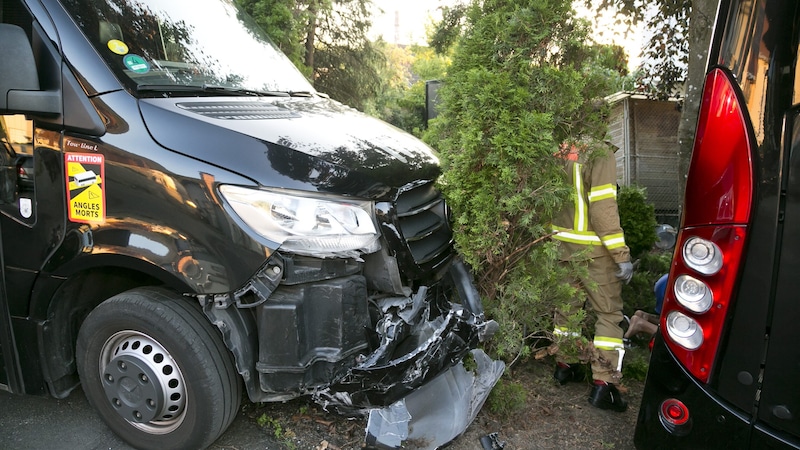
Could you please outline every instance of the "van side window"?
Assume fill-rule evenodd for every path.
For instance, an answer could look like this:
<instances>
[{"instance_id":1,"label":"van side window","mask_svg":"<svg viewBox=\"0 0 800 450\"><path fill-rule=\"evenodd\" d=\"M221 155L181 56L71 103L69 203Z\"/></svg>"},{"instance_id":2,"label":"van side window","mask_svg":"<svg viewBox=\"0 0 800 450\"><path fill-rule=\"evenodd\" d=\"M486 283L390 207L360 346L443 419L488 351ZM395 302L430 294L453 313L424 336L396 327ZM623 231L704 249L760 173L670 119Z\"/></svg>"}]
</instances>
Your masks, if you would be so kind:
<instances>
[{"instance_id":1,"label":"van side window","mask_svg":"<svg viewBox=\"0 0 800 450\"><path fill-rule=\"evenodd\" d=\"M18 155L21 154L29 156L33 156L32 147L32 137L33 133L32 128L32 121L27 119L22 115L7 115L5 116L0 116L0 128L2 131L0 134L14 150Z\"/></svg>"},{"instance_id":2,"label":"van side window","mask_svg":"<svg viewBox=\"0 0 800 450\"><path fill-rule=\"evenodd\" d=\"M792 70L793 49L792 42L796 37L791 35L791 26L783 26L785 22L793 19L775 11L786 9L784 2L767 2L733 1L730 9L717 63L729 68L739 84L743 93L757 142L759 146L763 143L767 129L766 108L772 108L771 114L789 106L789 91L781 92L795 77L772 87L772 105L768 105L767 78L770 71L777 71L788 76ZM795 90L793 103L797 103L800 96Z\"/></svg>"},{"instance_id":3,"label":"van side window","mask_svg":"<svg viewBox=\"0 0 800 450\"><path fill-rule=\"evenodd\" d=\"M19 26L25 30L29 37L31 36L32 24L32 17L20 0L0 0L0 23L9 23Z\"/></svg>"},{"instance_id":4,"label":"van side window","mask_svg":"<svg viewBox=\"0 0 800 450\"><path fill-rule=\"evenodd\" d=\"M33 190L34 181L33 146L33 122L27 119L22 115L6 115L0 117L0 144L3 148L3 159L5 164L16 166L18 189L20 191L29 191Z\"/></svg>"},{"instance_id":5,"label":"van side window","mask_svg":"<svg viewBox=\"0 0 800 450\"><path fill-rule=\"evenodd\" d=\"M794 105L800 104L800 45L798 45L797 55L795 59L794 76L792 103Z\"/></svg>"},{"instance_id":6,"label":"van side window","mask_svg":"<svg viewBox=\"0 0 800 450\"><path fill-rule=\"evenodd\" d=\"M1 191L4 197L0 203L0 213L26 223L31 223L35 221L34 200L34 130L33 121L20 114L0 115L0 182L4 184ZM0 0L0 23L7 23L21 27L30 38L32 31L33 18L23 3L19 0Z\"/></svg>"}]
</instances>

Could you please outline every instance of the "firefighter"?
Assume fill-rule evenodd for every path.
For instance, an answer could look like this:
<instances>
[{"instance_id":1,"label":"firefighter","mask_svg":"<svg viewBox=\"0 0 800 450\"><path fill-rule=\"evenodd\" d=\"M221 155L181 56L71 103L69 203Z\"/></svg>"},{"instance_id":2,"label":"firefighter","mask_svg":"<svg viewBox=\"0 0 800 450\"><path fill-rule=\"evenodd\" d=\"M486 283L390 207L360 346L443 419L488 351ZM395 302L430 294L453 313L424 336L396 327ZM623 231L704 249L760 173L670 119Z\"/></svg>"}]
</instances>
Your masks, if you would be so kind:
<instances>
[{"instance_id":1,"label":"firefighter","mask_svg":"<svg viewBox=\"0 0 800 450\"><path fill-rule=\"evenodd\" d=\"M573 301L569 311L556 311L554 335L562 337L580 337L580 329L569 329L567 317L579 310L587 298L596 316L596 321L591 360L591 371L594 383L588 401L595 407L622 412L627 409L627 402L623 399L615 385L621 378L621 369L624 352L623 333L620 324L623 320L621 291L623 282L627 283L633 275L633 267L620 223L617 204L616 163L613 146L595 151L564 145L557 154L562 161L574 195L556 216L553 222L554 239L558 240L561 264L566 266L576 261L588 263L588 280L582 276L568 281L584 290L586 299ZM553 377L562 384L585 380L585 368L576 361L565 361L563 355L557 355L557 365Z\"/></svg>"}]
</instances>

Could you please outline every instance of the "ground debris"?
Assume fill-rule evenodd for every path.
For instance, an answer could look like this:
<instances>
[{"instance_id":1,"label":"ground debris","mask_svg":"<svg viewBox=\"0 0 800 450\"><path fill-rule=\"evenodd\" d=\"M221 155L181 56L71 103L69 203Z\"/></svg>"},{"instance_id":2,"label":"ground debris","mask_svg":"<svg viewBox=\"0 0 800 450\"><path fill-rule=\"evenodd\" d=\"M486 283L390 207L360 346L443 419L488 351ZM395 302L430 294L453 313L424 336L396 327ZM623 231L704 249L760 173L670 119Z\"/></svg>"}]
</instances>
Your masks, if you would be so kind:
<instances>
[{"instance_id":1,"label":"ground debris","mask_svg":"<svg viewBox=\"0 0 800 450\"><path fill-rule=\"evenodd\" d=\"M590 383L570 383L562 387L552 380L553 357L538 360L532 359L514 366L503 378L522 384L529 394L524 408L507 418L494 414L487 403L466 431L448 446L446 450L478 450L482 448L480 439L490 433L498 432L498 439L505 442L505 450L598 449L633 450L633 436L643 385L641 381L625 378L625 385L618 386L630 405L628 411L621 413L599 410L590 406L587 400L591 387ZM245 406L256 410L243 409L247 416L254 420L263 413L281 423L285 431L291 429L294 435L289 445L275 447L276 450L364 450L366 418L348 418L324 411L320 406L308 399L298 399L283 403ZM275 429L265 428L264 433L271 433ZM411 442L404 449L412 450ZM263 445L252 450L263 450Z\"/></svg>"}]
</instances>

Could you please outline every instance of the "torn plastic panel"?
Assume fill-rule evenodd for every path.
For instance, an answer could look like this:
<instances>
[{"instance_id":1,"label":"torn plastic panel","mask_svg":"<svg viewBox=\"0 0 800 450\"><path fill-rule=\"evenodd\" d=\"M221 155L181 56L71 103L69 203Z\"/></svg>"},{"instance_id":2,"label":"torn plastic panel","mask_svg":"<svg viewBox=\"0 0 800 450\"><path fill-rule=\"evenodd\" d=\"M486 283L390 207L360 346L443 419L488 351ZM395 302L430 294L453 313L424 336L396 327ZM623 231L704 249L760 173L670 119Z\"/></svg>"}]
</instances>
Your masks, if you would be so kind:
<instances>
[{"instance_id":1,"label":"torn plastic panel","mask_svg":"<svg viewBox=\"0 0 800 450\"><path fill-rule=\"evenodd\" d=\"M461 362L402 399L385 408L370 410L367 426L365 442L368 448L385 449L413 448L422 450L439 448L461 435L472 422L481 408L493 387L502 374L505 366L502 361L494 361L481 350L472 350L472 356L476 364L475 372L468 372Z\"/></svg>"},{"instance_id":2,"label":"torn plastic panel","mask_svg":"<svg viewBox=\"0 0 800 450\"><path fill-rule=\"evenodd\" d=\"M468 354L497 330L496 322L485 319L480 302L465 267L455 258L440 278L412 288L393 267L379 271L362 270L364 264L350 260L322 259L283 255L276 252L253 281L225 301L204 302L206 313L221 330L236 358L237 367L246 381L248 394L252 401L282 401L308 394L325 408L352 415L365 415L374 409L380 410L406 398L446 374L451 383L464 383L458 396L475 397L468 402L481 404L485 397L468 393L473 381L455 369ZM235 344L234 334L242 327L227 326L228 316L214 313L211 309L235 309L242 320L253 320L256 335L254 348ZM491 379L479 378L490 390L500 373ZM414 424L421 416L412 409L408 423ZM394 284L402 287L388 291L375 288ZM280 279L275 278L275 267L283 268ZM390 282L376 281L376 274L386 277ZM238 337L239 342L250 341L251 335ZM469 422L458 425L462 432Z\"/></svg>"},{"instance_id":3,"label":"torn plastic panel","mask_svg":"<svg viewBox=\"0 0 800 450\"><path fill-rule=\"evenodd\" d=\"M237 303L259 303L251 308L258 335L257 359L255 365L260 394L252 401L275 401L311 394L322 404L346 412L390 404L457 363L474 347L497 329L497 324L459 304L450 303L458 291L456 279L467 276L466 271L450 268L443 279L412 289L403 289L408 295L376 291L374 281L358 272L360 264L338 260L326 260L283 255L283 279L274 288L266 283L249 283L249 296L256 300L244 302L237 298ZM278 264L274 254L265 270Z\"/></svg>"},{"instance_id":4,"label":"torn plastic panel","mask_svg":"<svg viewBox=\"0 0 800 450\"><path fill-rule=\"evenodd\" d=\"M402 309L396 309L396 299L386 299L381 306L386 311L377 328L381 338L380 345L372 353L358 357L359 363L344 377L329 388L313 393L314 400L327 408L332 406L340 412L349 413L367 407L388 405L400 399L460 362L478 343L481 333L493 323L471 313L459 305L455 305L443 314L427 303L420 306L419 299L424 297L425 292L418 292L416 299L406 303Z\"/></svg>"}]
</instances>

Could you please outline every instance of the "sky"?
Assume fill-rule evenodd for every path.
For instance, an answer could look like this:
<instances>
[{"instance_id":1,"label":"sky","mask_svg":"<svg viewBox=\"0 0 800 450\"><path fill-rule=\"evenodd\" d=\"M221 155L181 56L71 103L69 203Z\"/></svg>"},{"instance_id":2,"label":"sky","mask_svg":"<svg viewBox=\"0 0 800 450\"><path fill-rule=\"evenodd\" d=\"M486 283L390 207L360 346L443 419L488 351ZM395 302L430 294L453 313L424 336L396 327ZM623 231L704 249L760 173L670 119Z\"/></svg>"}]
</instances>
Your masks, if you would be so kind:
<instances>
[{"instance_id":1,"label":"sky","mask_svg":"<svg viewBox=\"0 0 800 450\"><path fill-rule=\"evenodd\" d=\"M454 3L454 0L372 0L376 9L373 19L373 27L371 37L376 38L382 35L386 42L398 44L417 44L426 45L426 27L432 23L441 19L440 6ZM627 36L613 26L613 16L607 13L595 28L597 32L594 37L597 42L605 44L615 43L621 45L625 48L629 58L629 67L632 71L639 65L642 42L642 30L633 30ZM595 13L585 10L578 9L579 16L592 20Z\"/></svg>"}]
</instances>

